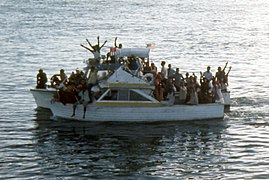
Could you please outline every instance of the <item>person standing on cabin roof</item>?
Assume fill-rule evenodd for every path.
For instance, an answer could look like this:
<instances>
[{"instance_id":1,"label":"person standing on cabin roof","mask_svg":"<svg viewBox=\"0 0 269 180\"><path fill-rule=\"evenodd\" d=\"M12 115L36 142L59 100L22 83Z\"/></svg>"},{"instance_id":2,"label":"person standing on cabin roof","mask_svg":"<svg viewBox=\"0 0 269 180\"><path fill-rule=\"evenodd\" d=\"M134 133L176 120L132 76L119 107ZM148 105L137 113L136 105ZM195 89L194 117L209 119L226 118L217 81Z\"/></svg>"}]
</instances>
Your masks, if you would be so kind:
<instances>
[{"instance_id":1,"label":"person standing on cabin roof","mask_svg":"<svg viewBox=\"0 0 269 180\"><path fill-rule=\"evenodd\" d=\"M117 48L121 49L122 48L122 44L120 43L118 47L117 44L117 36L114 41L114 47Z\"/></svg>"},{"instance_id":2,"label":"person standing on cabin roof","mask_svg":"<svg viewBox=\"0 0 269 180\"><path fill-rule=\"evenodd\" d=\"M94 59L98 62L99 62L101 57L100 52L101 48L105 45L107 41L105 41L100 47L100 39L98 35L97 40L97 44L93 46L89 41L87 38L86 40L92 49L89 48L81 44L82 47L88 50L93 53L94 57Z\"/></svg>"},{"instance_id":3,"label":"person standing on cabin roof","mask_svg":"<svg viewBox=\"0 0 269 180\"><path fill-rule=\"evenodd\" d=\"M114 47L110 47L110 53L109 51L106 55L106 63L109 63L109 60L108 60L110 57L110 62L113 63L117 62L116 61L116 59L115 55L116 57L116 52L117 48L121 49L122 48L122 44L120 43L118 47L117 44L117 37L115 37L114 43Z\"/></svg>"},{"instance_id":4,"label":"person standing on cabin roof","mask_svg":"<svg viewBox=\"0 0 269 180\"><path fill-rule=\"evenodd\" d=\"M36 88L43 89L45 89L46 88L47 78L46 74L44 73L42 69L39 69L39 72L36 77L37 79L37 84Z\"/></svg>"}]
</instances>

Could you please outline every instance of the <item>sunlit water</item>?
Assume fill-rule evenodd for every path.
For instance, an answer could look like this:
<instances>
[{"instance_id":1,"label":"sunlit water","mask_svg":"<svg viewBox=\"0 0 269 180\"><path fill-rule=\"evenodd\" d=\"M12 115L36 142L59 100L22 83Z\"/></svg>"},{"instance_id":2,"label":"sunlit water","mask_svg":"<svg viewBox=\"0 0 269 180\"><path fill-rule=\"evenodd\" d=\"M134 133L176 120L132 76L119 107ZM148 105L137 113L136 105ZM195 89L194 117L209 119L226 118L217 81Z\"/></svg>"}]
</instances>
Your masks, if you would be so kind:
<instances>
[{"instance_id":1,"label":"sunlit water","mask_svg":"<svg viewBox=\"0 0 269 180\"><path fill-rule=\"evenodd\" d=\"M111 1L91 0L44 0L0 0L0 61L1 65L0 88L0 178L37 179L76 179L80 178L119 179L159 178L184 179L190 178L199 179L260 179L269 177L269 105L268 82L269 36L269 2L265 0L240 0L213 1L205 0L162 1L122 0ZM29 89L35 85L35 76L39 68L43 68L49 77L63 68L69 73L75 69L84 67L82 61L92 56L78 45L82 43L86 45L85 37L95 44L98 34L102 42L108 40L107 47L102 50L104 55L115 38L126 47L144 47L148 43L155 43L157 47L151 51L150 58L158 64L164 59L175 67L179 67L182 72L198 73L210 65L214 73L219 65L223 67L227 60L232 68L229 81L232 100L231 112L227 113L224 120L165 123L94 123L55 121L50 119L51 113L45 110L38 110Z\"/></svg>"}]
</instances>

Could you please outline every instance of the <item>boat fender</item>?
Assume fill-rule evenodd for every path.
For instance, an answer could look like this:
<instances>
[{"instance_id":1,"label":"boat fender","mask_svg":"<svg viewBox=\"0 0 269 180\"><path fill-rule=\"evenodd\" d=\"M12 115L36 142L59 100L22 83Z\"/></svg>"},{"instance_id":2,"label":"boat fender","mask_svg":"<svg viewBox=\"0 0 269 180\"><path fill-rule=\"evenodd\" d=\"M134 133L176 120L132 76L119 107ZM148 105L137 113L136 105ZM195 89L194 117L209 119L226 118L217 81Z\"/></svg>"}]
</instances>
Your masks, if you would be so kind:
<instances>
[{"instance_id":1,"label":"boat fender","mask_svg":"<svg viewBox=\"0 0 269 180\"><path fill-rule=\"evenodd\" d=\"M143 80L150 84L153 84L154 82L154 77L152 73L146 73L142 78Z\"/></svg>"}]
</instances>

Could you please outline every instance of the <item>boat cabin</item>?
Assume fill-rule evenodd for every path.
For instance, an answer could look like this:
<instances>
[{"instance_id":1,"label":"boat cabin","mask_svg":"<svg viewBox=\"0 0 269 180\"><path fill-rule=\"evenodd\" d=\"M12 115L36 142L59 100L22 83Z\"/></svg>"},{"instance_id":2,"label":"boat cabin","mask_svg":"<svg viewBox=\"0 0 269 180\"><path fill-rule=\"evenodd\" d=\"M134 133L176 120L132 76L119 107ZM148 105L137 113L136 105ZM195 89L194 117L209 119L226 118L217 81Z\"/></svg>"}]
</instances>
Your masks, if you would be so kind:
<instances>
[{"instance_id":1,"label":"boat cabin","mask_svg":"<svg viewBox=\"0 0 269 180\"><path fill-rule=\"evenodd\" d=\"M136 89L125 87L126 88L122 87L118 88L116 87L112 87L114 88L110 88L105 91L96 102L96 105L109 105L113 106L118 105L139 106L137 105L144 106L142 105L150 106L148 105L153 106L160 105L160 102L158 101L154 98L141 89Z\"/></svg>"}]
</instances>

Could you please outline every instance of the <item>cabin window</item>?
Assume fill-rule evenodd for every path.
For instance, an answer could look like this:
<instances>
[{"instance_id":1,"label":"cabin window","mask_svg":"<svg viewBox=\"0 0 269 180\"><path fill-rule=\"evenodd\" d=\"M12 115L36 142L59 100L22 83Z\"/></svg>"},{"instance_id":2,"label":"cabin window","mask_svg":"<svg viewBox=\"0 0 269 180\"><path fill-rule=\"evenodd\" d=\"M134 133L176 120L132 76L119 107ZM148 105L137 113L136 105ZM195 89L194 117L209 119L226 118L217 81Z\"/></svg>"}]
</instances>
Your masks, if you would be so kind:
<instances>
[{"instance_id":1,"label":"cabin window","mask_svg":"<svg viewBox=\"0 0 269 180\"><path fill-rule=\"evenodd\" d=\"M150 101L148 99L137 93L133 91L130 91L130 100L133 101Z\"/></svg>"},{"instance_id":2,"label":"cabin window","mask_svg":"<svg viewBox=\"0 0 269 180\"><path fill-rule=\"evenodd\" d=\"M108 91L102 99L103 100L107 100L116 101L118 96L118 92L115 90L111 90L113 91Z\"/></svg>"},{"instance_id":3,"label":"cabin window","mask_svg":"<svg viewBox=\"0 0 269 180\"><path fill-rule=\"evenodd\" d=\"M126 100L127 102L129 95L129 90L119 90L118 93L118 100L121 101L125 101Z\"/></svg>"},{"instance_id":4,"label":"cabin window","mask_svg":"<svg viewBox=\"0 0 269 180\"><path fill-rule=\"evenodd\" d=\"M127 90L121 89L123 90L112 90L108 91L104 97L101 99L106 101L108 100L109 101L151 101L140 94L132 90Z\"/></svg>"}]
</instances>

